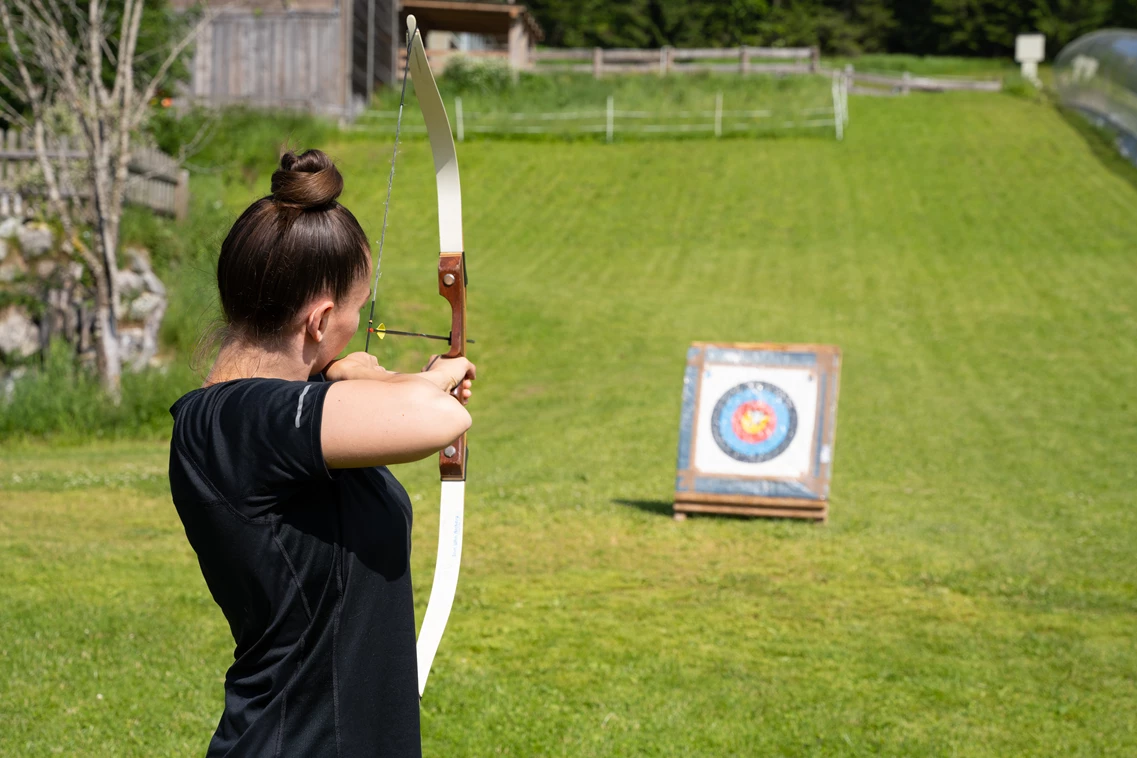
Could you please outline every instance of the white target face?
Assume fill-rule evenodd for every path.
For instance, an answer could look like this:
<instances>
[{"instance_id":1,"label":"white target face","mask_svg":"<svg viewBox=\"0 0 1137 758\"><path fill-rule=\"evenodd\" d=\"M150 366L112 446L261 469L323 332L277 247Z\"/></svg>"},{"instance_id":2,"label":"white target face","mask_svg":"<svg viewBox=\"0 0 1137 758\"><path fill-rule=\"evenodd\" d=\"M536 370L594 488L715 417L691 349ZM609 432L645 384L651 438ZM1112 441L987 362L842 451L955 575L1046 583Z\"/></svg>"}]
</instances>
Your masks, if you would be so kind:
<instances>
[{"instance_id":1,"label":"white target face","mask_svg":"<svg viewBox=\"0 0 1137 758\"><path fill-rule=\"evenodd\" d=\"M710 474L794 478L808 474L813 457L812 433L815 427L818 399L818 383L814 371L804 368L766 367L706 364L700 388L697 424L698 430L694 461L695 466L701 473Z\"/></svg>"}]
</instances>

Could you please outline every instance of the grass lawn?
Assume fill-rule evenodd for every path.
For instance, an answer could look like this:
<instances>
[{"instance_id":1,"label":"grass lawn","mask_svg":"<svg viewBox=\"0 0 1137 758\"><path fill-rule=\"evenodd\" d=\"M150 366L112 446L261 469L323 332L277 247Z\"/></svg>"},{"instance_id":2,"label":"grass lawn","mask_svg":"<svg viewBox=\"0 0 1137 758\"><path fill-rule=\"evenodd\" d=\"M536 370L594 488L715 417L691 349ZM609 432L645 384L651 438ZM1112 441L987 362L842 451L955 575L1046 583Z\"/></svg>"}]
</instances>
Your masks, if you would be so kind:
<instances>
[{"instance_id":1,"label":"grass lawn","mask_svg":"<svg viewBox=\"0 0 1137 758\"><path fill-rule=\"evenodd\" d=\"M787 134L804 131L833 138L833 126L818 125L833 108L832 80L829 76L741 77L736 74L694 74L678 76L634 75L605 77L599 80L582 74L525 74L513 86L482 91L474 87L460 88L456 81L445 75L439 83L452 123L456 125L456 95L462 98L467 141L486 139L486 133L514 133L515 138L560 141L569 138L590 142L605 141L606 108L609 95L613 98L615 132L623 139L674 140L675 132L662 135L651 127L688 127L684 136L705 137L713 128L716 98L721 97L723 134ZM380 91L374 100L375 110L364 111L351 128L373 139L389 139L393 133L400 93L398 89ZM408 132L424 129L421 112L413 107L404 112L404 126ZM701 124L703 131L690 129ZM540 130L525 134L524 129Z\"/></svg>"},{"instance_id":2,"label":"grass lawn","mask_svg":"<svg viewBox=\"0 0 1137 758\"><path fill-rule=\"evenodd\" d=\"M994 58L943 56L926 56L903 54L866 54L859 56L824 56L823 64L830 67L839 68L851 63L857 70L865 72L889 72L902 73L906 71L918 76L926 76L995 78L1019 74L1019 66L1010 58Z\"/></svg>"},{"instance_id":3,"label":"grass lawn","mask_svg":"<svg viewBox=\"0 0 1137 758\"><path fill-rule=\"evenodd\" d=\"M1137 753L1137 562L1137 472L1137 191L1133 171L1100 157L1084 132L1047 106L1004 95L959 94L852 100L852 126L844 143L814 138L598 144L475 142L462 148L474 361L482 378L473 414L466 553L457 601L423 704L424 747L429 756L1130 755ZM67 448L20 444L0 450L0 756L200 755L220 712L222 678L233 648L226 624L210 599L165 490L163 445L122 442ZM684 355L691 340L814 341L841 345L844 365L829 525L698 517L680 525L669 517ZM384 321L394 328L444 329L445 305L435 292L436 240L433 179L426 142L408 141L399 162L380 296ZM390 144L354 137L329 148L347 175L347 203L378 238ZM426 462L398 469L417 506L414 566L420 615L430 583L437 518L436 468ZM422 363L427 345L382 342L386 365L405 369ZM267 186L267 169L255 188L233 184L218 229ZM209 288L208 272L189 271L176 286Z\"/></svg>"}]
</instances>

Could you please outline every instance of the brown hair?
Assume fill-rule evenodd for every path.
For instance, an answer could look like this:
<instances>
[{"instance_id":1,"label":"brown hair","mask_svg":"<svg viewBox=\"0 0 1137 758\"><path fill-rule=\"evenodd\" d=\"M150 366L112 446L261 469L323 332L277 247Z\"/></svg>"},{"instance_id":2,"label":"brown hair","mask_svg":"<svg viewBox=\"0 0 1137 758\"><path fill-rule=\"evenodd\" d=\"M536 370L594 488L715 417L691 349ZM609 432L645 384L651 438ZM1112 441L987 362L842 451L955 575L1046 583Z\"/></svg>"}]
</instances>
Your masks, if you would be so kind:
<instances>
[{"instance_id":1,"label":"brown hair","mask_svg":"<svg viewBox=\"0 0 1137 758\"><path fill-rule=\"evenodd\" d=\"M286 151L271 179L271 194L253 203L236 221L222 245L217 267L218 290L228 334L253 341L275 341L310 299L328 293L338 304L369 268L370 249L367 237L351 212L335 200L343 190L343 178L328 156L319 150L309 150L298 155Z\"/></svg>"}]
</instances>

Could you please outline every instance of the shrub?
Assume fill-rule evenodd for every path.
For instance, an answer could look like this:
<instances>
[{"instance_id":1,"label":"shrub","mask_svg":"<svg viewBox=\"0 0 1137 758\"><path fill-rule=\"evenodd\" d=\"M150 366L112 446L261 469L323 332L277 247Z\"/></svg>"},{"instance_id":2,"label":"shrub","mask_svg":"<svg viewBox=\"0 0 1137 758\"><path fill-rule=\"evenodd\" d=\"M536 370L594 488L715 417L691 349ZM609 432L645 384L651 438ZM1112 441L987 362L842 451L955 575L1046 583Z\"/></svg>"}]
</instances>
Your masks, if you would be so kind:
<instances>
[{"instance_id":1,"label":"shrub","mask_svg":"<svg viewBox=\"0 0 1137 758\"><path fill-rule=\"evenodd\" d=\"M460 94L471 92L486 94L504 93L515 85L515 73L506 61L494 58L478 59L462 55L456 55L448 62L443 75L443 79L450 90Z\"/></svg>"}]
</instances>

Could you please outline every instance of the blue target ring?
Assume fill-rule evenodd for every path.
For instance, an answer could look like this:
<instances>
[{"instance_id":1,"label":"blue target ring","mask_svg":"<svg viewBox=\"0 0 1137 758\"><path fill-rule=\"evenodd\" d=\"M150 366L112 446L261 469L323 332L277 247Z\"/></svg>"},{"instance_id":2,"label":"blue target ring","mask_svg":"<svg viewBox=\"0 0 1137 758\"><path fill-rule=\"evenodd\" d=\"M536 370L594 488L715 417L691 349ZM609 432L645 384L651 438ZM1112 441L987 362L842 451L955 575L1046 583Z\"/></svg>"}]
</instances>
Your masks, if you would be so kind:
<instances>
[{"instance_id":1,"label":"blue target ring","mask_svg":"<svg viewBox=\"0 0 1137 758\"><path fill-rule=\"evenodd\" d=\"M758 463L770 460L784 452L794 438L797 428L797 412L792 400L784 391L774 385L759 381L752 381L735 386L724 394L715 405L711 418L712 434L717 445L726 454L736 460L749 463Z\"/></svg>"}]
</instances>

